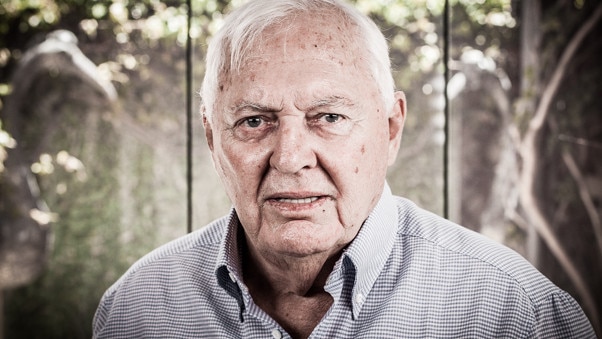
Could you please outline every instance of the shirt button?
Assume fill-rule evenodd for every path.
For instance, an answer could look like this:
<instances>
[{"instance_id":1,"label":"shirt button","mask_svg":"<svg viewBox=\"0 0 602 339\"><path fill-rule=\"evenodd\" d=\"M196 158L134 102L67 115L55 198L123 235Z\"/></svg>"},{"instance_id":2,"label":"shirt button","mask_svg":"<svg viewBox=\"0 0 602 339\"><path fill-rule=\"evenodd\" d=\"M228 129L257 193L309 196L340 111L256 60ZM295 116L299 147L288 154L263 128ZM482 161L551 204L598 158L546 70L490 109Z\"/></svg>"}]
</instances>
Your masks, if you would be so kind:
<instances>
[{"instance_id":1,"label":"shirt button","mask_svg":"<svg viewBox=\"0 0 602 339\"><path fill-rule=\"evenodd\" d=\"M236 282L236 280L234 274L230 272L229 275L230 278L232 282Z\"/></svg>"},{"instance_id":2,"label":"shirt button","mask_svg":"<svg viewBox=\"0 0 602 339\"><path fill-rule=\"evenodd\" d=\"M363 303L365 298L363 294L362 293L358 293L357 295L356 293L355 299L357 303Z\"/></svg>"},{"instance_id":3,"label":"shirt button","mask_svg":"<svg viewBox=\"0 0 602 339\"><path fill-rule=\"evenodd\" d=\"M273 338L277 339L281 339L282 337L282 336L281 332L277 329L273 329L271 332Z\"/></svg>"}]
</instances>

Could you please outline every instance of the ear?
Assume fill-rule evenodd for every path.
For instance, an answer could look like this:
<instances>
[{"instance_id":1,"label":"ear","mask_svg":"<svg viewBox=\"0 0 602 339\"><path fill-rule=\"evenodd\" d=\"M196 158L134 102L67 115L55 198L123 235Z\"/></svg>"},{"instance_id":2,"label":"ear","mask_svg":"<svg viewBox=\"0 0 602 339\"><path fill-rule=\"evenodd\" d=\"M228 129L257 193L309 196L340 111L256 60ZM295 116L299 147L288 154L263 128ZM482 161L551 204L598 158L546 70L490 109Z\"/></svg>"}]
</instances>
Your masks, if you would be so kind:
<instances>
[{"instance_id":1,"label":"ear","mask_svg":"<svg viewBox=\"0 0 602 339\"><path fill-rule=\"evenodd\" d=\"M201 110L203 125L205 131L205 135L208 146L211 152L213 152L214 148L213 137L213 132L211 124L210 118L208 118L206 114L206 110L205 105L201 106Z\"/></svg>"},{"instance_id":2,"label":"ear","mask_svg":"<svg viewBox=\"0 0 602 339\"><path fill-rule=\"evenodd\" d=\"M402 135L406 114L406 100L405 95L402 91L397 91L394 96L395 100L388 117L389 131L389 144L388 165L391 166L395 162L400 146Z\"/></svg>"}]
</instances>

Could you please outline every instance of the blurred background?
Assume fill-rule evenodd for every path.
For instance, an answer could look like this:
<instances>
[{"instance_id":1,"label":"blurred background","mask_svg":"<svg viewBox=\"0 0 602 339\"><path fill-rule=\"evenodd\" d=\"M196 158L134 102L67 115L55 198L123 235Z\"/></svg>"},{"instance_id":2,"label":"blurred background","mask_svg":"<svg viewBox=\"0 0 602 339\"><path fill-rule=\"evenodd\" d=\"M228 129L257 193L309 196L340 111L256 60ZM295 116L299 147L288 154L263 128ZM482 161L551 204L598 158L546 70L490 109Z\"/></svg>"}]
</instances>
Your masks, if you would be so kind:
<instances>
[{"instance_id":1,"label":"blurred background","mask_svg":"<svg viewBox=\"0 0 602 339\"><path fill-rule=\"evenodd\" d=\"M102 293L139 257L158 246L227 213L230 206L213 169L198 113L198 91L204 70L203 60L207 42L222 22L223 15L244 1L192 0L190 5L180 0L3 0L0 5L0 338L91 338L91 320ZM601 336L602 282L602 73L602 3L597 0L516 1L510 0L450 0L448 8L443 0L355 0L356 6L376 20L389 40L397 87L407 93L409 113L399 158L388 174L394 193L408 197L425 208L514 248L580 303ZM194 209L189 213L188 196Z\"/></svg>"}]
</instances>

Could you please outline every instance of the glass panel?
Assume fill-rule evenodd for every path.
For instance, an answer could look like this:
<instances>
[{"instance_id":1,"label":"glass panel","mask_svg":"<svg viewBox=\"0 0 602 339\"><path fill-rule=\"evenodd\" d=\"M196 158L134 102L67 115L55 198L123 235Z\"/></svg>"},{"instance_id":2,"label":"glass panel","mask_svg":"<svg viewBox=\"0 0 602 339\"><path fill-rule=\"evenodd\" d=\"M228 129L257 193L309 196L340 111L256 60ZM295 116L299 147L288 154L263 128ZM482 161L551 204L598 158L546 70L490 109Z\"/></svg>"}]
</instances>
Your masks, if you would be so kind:
<instances>
[{"instance_id":1,"label":"glass panel","mask_svg":"<svg viewBox=\"0 0 602 339\"><path fill-rule=\"evenodd\" d=\"M5 335L10 338L44 337L55 338L91 338L91 319L103 292L137 259L155 247L186 232L186 161L185 52L187 8L183 2L63 1L2 1L0 25L0 53L3 66L0 80L2 92L2 130L11 134L9 140L2 131L3 148L7 153L0 181L0 276L5 304Z\"/></svg>"},{"instance_id":2,"label":"glass panel","mask_svg":"<svg viewBox=\"0 0 602 339\"><path fill-rule=\"evenodd\" d=\"M155 247L185 233L187 220L185 69L186 7L183 1L148 1L136 2L106 1L86 2L54 0L43 5L35 1L0 5L3 15L0 24L3 33L0 60L3 64L0 80L2 92L2 123L3 149L8 151L2 178L1 214L14 219L1 223L7 237L1 237L3 256L21 258L16 262L2 262L6 317L6 334L10 337L34 337L41 333L48 337L89 338L91 318L101 295L135 260ZM408 95L409 112L402 150L389 175L389 181L395 193L406 196L437 213L442 213L442 139L442 98L441 25L442 3L437 1L416 2L406 6L399 2L358 0L356 5L380 23L390 41L397 85ZM195 95L193 111L193 229L199 229L231 208L213 168L198 113L198 99ZM193 89L198 90L204 69L203 58L207 40L220 24L223 14L241 1L195 1L192 32L194 50ZM17 273L14 268L25 264L32 267ZM16 222L24 224L16 231Z\"/></svg>"},{"instance_id":3,"label":"glass panel","mask_svg":"<svg viewBox=\"0 0 602 339\"><path fill-rule=\"evenodd\" d=\"M449 85L451 100L451 189L450 204L454 220L512 247L525 256L555 283L572 294L581 304L600 331L600 308L602 304L602 228L600 223L602 188L599 179L602 173L601 150L602 102L599 85L602 80L602 71L599 65L602 5L594 1L571 1L559 2L494 0L480 1L454 0L451 21L452 42L451 79Z\"/></svg>"},{"instance_id":4,"label":"glass panel","mask_svg":"<svg viewBox=\"0 0 602 339\"><path fill-rule=\"evenodd\" d=\"M408 110L401 148L395 164L389 169L388 180L394 194L409 198L424 208L443 215L443 147L445 139L444 128L445 119L443 111L445 106L443 94L444 82L442 57L443 35L443 22L442 17L444 5L443 1L389 1L357 0L357 6L363 11L370 14L379 25L390 42L390 52L397 88L405 92L407 98Z\"/></svg>"}]
</instances>

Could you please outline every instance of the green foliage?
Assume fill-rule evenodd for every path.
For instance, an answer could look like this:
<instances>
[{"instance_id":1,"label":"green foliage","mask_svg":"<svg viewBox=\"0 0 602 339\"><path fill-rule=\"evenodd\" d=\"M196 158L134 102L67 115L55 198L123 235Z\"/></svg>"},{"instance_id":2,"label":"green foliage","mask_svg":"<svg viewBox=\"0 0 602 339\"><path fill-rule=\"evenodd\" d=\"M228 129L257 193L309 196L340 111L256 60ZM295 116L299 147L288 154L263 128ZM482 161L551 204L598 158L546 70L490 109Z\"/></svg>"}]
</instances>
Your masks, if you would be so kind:
<instances>
[{"instance_id":1,"label":"green foliage","mask_svg":"<svg viewBox=\"0 0 602 339\"><path fill-rule=\"evenodd\" d=\"M130 262L115 259L127 252L116 234L120 233L120 211L119 200L115 198L119 190L115 150L119 142L109 124L100 118L103 107L82 106L82 102L74 102L65 95L65 101L56 106L55 127L62 132L50 134L49 144L44 146L45 151L37 162L32 165L32 171L37 174L43 198L53 213L55 220L52 225L54 245L44 274L34 284L6 292L6 319L7 337L24 338L87 338L91 336L90 322L100 297L108 283L115 280L128 266ZM74 88L66 88L65 92L73 92ZM69 83L67 78L56 82ZM88 115L81 115L82 110L87 111ZM89 147L101 144L105 147Z\"/></svg>"}]
</instances>

